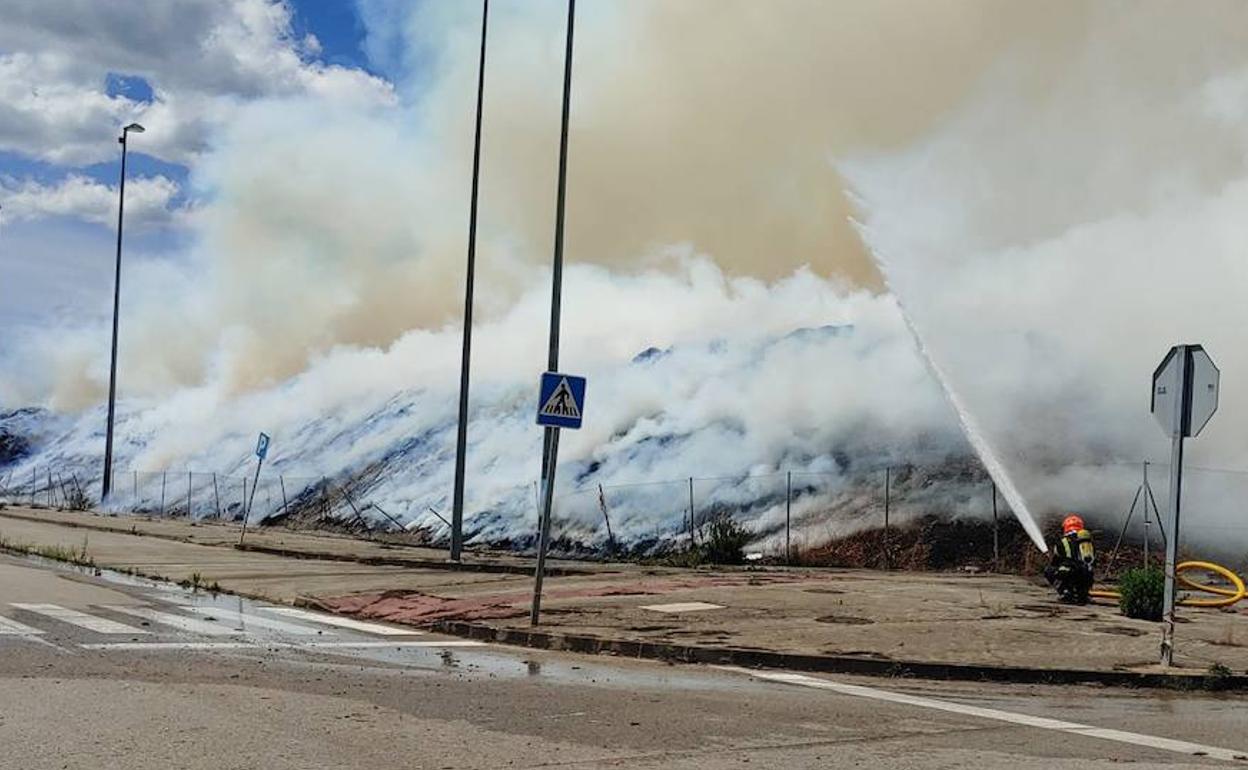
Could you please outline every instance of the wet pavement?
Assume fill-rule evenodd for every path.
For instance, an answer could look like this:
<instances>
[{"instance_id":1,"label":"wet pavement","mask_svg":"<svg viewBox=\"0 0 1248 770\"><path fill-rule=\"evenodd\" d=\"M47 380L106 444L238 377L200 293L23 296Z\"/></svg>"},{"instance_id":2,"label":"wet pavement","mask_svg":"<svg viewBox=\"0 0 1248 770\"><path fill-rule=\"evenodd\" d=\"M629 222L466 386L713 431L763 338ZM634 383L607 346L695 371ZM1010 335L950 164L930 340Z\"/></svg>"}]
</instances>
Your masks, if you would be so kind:
<instances>
[{"instance_id":1,"label":"wet pavement","mask_svg":"<svg viewBox=\"0 0 1248 770\"><path fill-rule=\"evenodd\" d=\"M1109 671L1153 671L1158 657L1160 626L1123 617L1113 605L1073 607L1056 604L1050 590L1034 581L1011 575L889 572L858 570L686 570L625 565L561 564L574 573L547 579L541 628L549 633L590 638L819 656L848 656L881 661ZM183 581L196 576L236 593L277 602L309 604L374 620L422 626L438 620L460 620L503 630L527 630L533 578L523 572L454 570L439 566L400 566L374 563L378 554L409 554L414 563L433 564L440 552L380 545L342 537L259 529L247 540L301 553L305 559L235 549L237 528L180 521L153 521L77 513L10 509L0 511L0 536L10 541L73 549L85 544L98 564ZM1248 604L1231 610L1183 609L1176 658L1182 670L1202 675L1215 663L1241 675L1248 670ZM516 556L476 555L499 565L523 564Z\"/></svg>"},{"instance_id":2,"label":"wet pavement","mask_svg":"<svg viewBox=\"0 0 1248 770\"><path fill-rule=\"evenodd\" d=\"M584 657L490 646L370 621L346 628L341 618L31 558L0 558L0 768L318 768L673 767L677 768L866 766L895 768L1098 767L1130 762L1139 768L1238 764L1239 751L1248 752L1248 702L1241 698L1083 688L1012 687L806 676Z\"/></svg>"}]
</instances>

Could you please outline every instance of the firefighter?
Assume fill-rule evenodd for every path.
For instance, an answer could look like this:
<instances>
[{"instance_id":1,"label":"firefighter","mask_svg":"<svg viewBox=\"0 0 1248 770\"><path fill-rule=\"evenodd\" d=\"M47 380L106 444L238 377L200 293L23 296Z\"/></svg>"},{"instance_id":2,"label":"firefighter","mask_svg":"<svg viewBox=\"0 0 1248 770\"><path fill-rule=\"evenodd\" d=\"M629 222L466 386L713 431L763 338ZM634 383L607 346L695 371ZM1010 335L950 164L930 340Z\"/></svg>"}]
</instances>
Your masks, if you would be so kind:
<instances>
[{"instance_id":1,"label":"firefighter","mask_svg":"<svg viewBox=\"0 0 1248 770\"><path fill-rule=\"evenodd\" d=\"M1071 514L1064 519L1062 526L1062 535L1053 548L1051 564L1045 569L1045 577L1056 590L1060 601L1073 604L1086 604L1093 584L1094 550L1091 533L1087 530L1081 517Z\"/></svg>"}]
</instances>

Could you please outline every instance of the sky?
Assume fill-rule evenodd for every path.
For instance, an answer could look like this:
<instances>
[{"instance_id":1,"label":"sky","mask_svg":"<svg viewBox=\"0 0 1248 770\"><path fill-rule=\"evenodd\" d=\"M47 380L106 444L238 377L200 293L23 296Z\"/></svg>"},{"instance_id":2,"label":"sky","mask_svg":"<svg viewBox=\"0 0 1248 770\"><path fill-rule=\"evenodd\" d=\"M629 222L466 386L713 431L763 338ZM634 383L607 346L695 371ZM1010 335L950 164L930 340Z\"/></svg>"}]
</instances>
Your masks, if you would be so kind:
<instances>
[{"instance_id":1,"label":"sky","mask_svg":"<svg viewBox=\"0 0 1248 770\"><path fill-rule=\"evenodd\" d=\"M179 258L203 195L195 190L194 175L214 138L241 107L267 97L317 95L331 101L393 101L393 86L364 53L365 33L354 0L135 0L126 3L58 2L3 0L0 46L0 276L0 326L14 336L26 328L89 322L110 310L121 126L135 120L146 125L147 133L130 136L126 194L126 259L138 262Z\"/></svg>"}]
</instances>

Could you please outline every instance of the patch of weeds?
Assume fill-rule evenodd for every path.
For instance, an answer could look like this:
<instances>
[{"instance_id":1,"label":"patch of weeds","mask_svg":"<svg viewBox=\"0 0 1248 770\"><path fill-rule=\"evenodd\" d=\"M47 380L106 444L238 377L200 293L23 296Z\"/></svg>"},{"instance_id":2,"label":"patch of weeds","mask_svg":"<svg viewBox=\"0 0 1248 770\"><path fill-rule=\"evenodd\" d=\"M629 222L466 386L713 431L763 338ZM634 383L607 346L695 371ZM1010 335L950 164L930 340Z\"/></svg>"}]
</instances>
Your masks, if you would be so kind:
<instances>
[{"instance_id":1,"label":"patch of weeds","mask_svg":"<svg viewBox=\"0 0 1248 770\"><path fill-rule=\"evenodd\" d=\"M706 560L714 564L740 564L744 562L744 548L751 538L751 533L732 516L725 513L717 516L709 522L702 545Z\"/></svg>"},{"instance_id":2,"label":"patch of weeds","mask_svg":"<svg viewBox=\"0 0 1248 770\"><path fill-rule=\"evenodd\" d=\"M668 554L662 561L666 564L675 567L679 567L690 568L699 566L705 563L704 555L699 547L682 551L676 551Z\"/></svg>"},{"instance_id":3,"label":"patch of weeds","mask_svg":"<svg viewBox=\"0 0 1248 770\"><path fill-rule=\"evenodd\" d=\"M93 557L89 553L89 541L85 535L82 545L77 548L58 545L32 546L17 547L13 550L19 550L53 560L69 563L77 566L90 567L96 567Z\"/></svg>"},{"instance_id":4,"label":"patch of weeds","mask_svg":"<svg viewBox=\"0 0 1248 770\"><path fill-rule=\"evenodd\" d=\"M1214 691L1227 689L1232 685L1233 672L1226 666L1219 662L1214 662L1208 668L1204 680L1204 689Z\"/></svg>"},{"instance_id":5,"label":"patch of weeds","mask_svg":"<svg viewBox=\"0 0 1248 770\"><path fill-rule=\"evenodd\" d=\"M210 584L207 579L199 572L193 572L189 578L179 581L177 585L195 592L202 590L215 594L221 593L221 589L218 581L213 580Z\"/></svg>"},{"instance_id":6,"label":"patch of weeds","mask_svg":"<svg viewBox=\"0 0 1248 770\"><path fill-rule=\"evenodd\" d=\"M1156 568L1133 569L1123 572L1119 579L1120 611L1127 617L1152 621L1160 621L1162 617L1165 578L1163 570Z\"/></svg>"}]
</instances>

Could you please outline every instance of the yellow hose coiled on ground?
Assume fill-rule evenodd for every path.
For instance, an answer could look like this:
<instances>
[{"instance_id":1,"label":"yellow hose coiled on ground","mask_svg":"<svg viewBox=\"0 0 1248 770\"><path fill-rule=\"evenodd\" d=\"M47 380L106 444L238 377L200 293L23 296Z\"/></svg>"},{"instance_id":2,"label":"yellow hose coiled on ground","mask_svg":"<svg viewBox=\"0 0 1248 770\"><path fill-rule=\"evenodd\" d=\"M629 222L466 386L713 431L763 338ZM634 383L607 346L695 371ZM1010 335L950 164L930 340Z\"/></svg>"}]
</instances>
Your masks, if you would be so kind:
<instances>
[{"instance_id":1,"label":"yellow hose coiled on ground","mask_svg":"<svg viewBox=\"0 0 1248 770\"><path fill-rule=\"evenodd\" d=\"M1176 565L1176 579L1180 585L1189 590L1213 594L1212 598L1186 597L1180 600L1177 604L1184 606L1217 608L1233 605L1248 596L1244 581L1234 571L1215 563L1199 561L1187 561ZM1219 575L1227 580L1233 587L1229 588L1197 582L1182 573L1190 570L1206 571ZM1089 592L1092 597L1118 600L1120 596L1120 592L1100 589Z\"/></svg>"}]
</instances>

